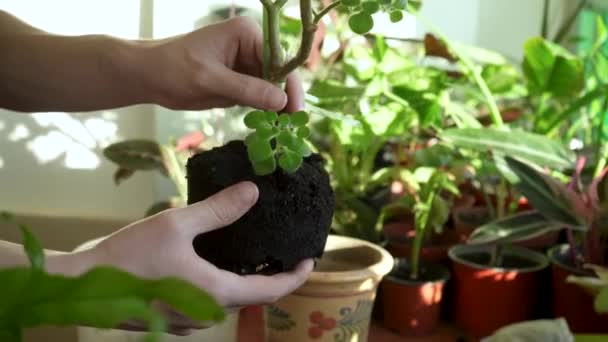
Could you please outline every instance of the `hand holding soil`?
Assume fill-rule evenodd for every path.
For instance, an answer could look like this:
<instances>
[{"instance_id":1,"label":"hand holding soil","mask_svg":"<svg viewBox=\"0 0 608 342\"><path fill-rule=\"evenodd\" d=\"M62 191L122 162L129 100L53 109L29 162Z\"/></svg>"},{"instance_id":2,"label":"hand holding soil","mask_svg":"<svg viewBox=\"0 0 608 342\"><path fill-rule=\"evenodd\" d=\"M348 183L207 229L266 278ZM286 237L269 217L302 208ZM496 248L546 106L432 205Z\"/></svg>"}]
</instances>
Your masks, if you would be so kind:
<instances>
[{"instance_id":1,"label":"hand holding soil","mask_svg":"<svg viewBox=\"0 0 608 342\"><path fill-rule=\"evenodd\" d=\"M71 273L76 269L84 270L97 265L106 265L113 266L145 278L177 277L187 280L204 289L228 310L235 310L246 305L272 303L296 289L306 280L313 267L313 260L306 260L299 264L293 271L272 276L253 275L243 276L219 269L197 255L191 246L195 236L229 225L237 220L249 210L258 200L258 189L252 182L241 182L218 193L205 200L184 208L168 210L146 219L134 223L113 234L90 250L73 254L65 254L49 257L49 266L54 273ZM171 331L178 334L187 333L188 329L201 328L184 317L163 307L170 324ZM146 326L129 321L123 328L137 330ZM73 263L78 258L79 267L65 266ZM70 269L63 270L64 266ZM253 230L257 227L249 227Z\"/></svg>"}]
</instances>

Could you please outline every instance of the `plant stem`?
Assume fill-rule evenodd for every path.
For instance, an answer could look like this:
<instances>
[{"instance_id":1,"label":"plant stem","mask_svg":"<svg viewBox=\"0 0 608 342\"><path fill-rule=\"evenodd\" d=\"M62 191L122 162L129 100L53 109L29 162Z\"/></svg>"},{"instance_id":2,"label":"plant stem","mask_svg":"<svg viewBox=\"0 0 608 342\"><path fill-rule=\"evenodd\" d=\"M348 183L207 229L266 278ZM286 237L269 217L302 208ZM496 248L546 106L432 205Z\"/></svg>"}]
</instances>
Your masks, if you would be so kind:
<instances>
[{"instance_id":1,"label":"plant stem","mask_svg":"<svg viewBox=\"0 0 608 342\"><path fill-rule=\"evenodd\" d=\"M340 5L341 2L339 1L335 1L333 2L324 8L319 12L315 14L313 21L316 24L318 24L322 18L332 10Z\"/></svg>"},{"instance_id":2,"label":"plant stem","mask_svg":"<svg viewBox=\"0 0 608 342\"><path fill-rule=\"evenodd\" d=\"M560 28L558 32L553 40L556 43L561 44L569 32L573 24L575 23L576 19L582 10L584 9L588 2L588 0L582 0L577 7Z\"/></svg>"},{"instance_id":3,"label":"plant stem","mask_svg":"<svg viewBox=\"0 0 608 342\"><path fill-rule=\"evenodd\" d=\"M502 256L504 248L503 244L497 243L492 247L491 254L490 265L488 266L495 267L499 267L502 263Z\"/></svg>"},{"instance_id":4,"label":"plant stem","mask_svg":"<svg viewBox=\"0 0 608 342\"><path fill-rule=\"evenodd\" d=\"M597 162L596 167L594 171L594 178L599 176L605 167L608 156L608 148L606 147L605 140L608 140L604 135L608 133L608 114L608 96L604 100L601 112L601 124L599 125L599 129L596 146L597 150L596 149Z\"/></svg>"},{"instance_id":5,"label":"plant stem","mask_svg":"<svg viewBox=\"0 0 608 342\"><path fill-rule=\"evenodd\" d=\"M412 246L410 258L411 259L410 270L410 278L414 280L418 279L419 275L419 267L421 247L423 240L423 231L416 229L416 234Z\"/></svg>"},{"instance_id":6,"label":"plant stem","mask_svg":"<svg viewBox=\"0 0 608 342\"><path fill-rule=\"evenodd\" d=\"M543 14L542 21L541 34L542 38L547 39L548 37L548 29L549 9L550 7L549 0L544 0L543 7Z\"/></svg>"},{"instance_id":7,"label":"plant stem","mask_svg":"<svg viewBox=\"0 0 608 342\"><path fill-rule=\"evenodd\" d=\"M302 27L301 42L298 51L295 56L281 67L271 72L271 81L279 81L285 79L290 72L296 69L301 65L305 63L311 53L315 32L317 27L314 21L312 9L312 0L300 0L300 12Z\"/></svg>"},{"instance_id":8,"label":"plant stem","mask_svg":"<svg viewBox=\"0 0 608 342\"><path fill-rule=\"evenodd\" d=\"M504 125L501 114L498 108L496 101L487 84L481 75L481 74L470 59L459 51L447 38L440 30L427 19L418 12L418 18L443 41L451 52L455 54L460 64L466 72L466 74L471 76L483 95L489 108L491 121L496 127L500 128Z\"/></svg>"}]
</instances>

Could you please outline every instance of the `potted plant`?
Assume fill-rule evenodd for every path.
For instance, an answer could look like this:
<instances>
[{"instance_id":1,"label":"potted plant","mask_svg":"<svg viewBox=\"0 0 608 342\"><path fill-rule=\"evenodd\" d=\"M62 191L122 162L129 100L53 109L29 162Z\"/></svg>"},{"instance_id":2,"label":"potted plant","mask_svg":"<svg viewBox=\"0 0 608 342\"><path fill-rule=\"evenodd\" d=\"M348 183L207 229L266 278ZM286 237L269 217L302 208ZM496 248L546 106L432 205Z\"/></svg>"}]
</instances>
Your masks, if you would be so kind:
<instances>
[{"instance_id":1,"label":"potted plant","mask_svg":"<svg viewBox=\"0 0 608 342\"><path fill-rule=\"evenodd\" d=\"M70 277L47 273L45 269L45 254L41 246L26 226L19 224L23 237L24 250L30 261L30 266L15 267L0 270L0 281L3 285L3 290L0 294L0 340L11 342L22 342L24 329L45 325L58 326L81 325L107 329L116 327L130 319L137 319L147 323L150 331L147 337L149 341L160 341L161 334L167 328L164 316L153 307L152 302L158 300L167 304L179 312L198 322L218 322L224 319L223 309L208 294L191 284L182 280L171 278L152 280L143 279L114 268L104 266L96 267L77 277ZM14 222L12 215L1 213L0 218Z\"/></svg>"},{"instance_id":2,"label":"potted plant","mask_svg":"<svg viewBox=\"0 0 608 342\"><path fill-rule=\"evenodd\" d=\"M515 159L507 159L508 165L516 173L519 180L517 187L525 195L536 210L505 218L478 229L472 238L475 242L506 241L524 240L551 231L567 228L569 245L558 245L549 250L548 254L552 264L553 300L553 314L558 317L565 317L573 332L599 333L605 332L608 326L608 315L599 315L593 311L593 298L577 286L566 281L569 276L594 276L582 266L586 263L605 265L606 255L606 238L605 223L606 217L604 172L594 179L584 190L580 188L580 174L584 165L584 159L579 160L575 173L569 186Z\"/></svg>"},{"instance_id":3,"label":"potted plant","mask_svg":"<svg viewBox=\"0 0 608 342\"><path fill-rule=\"evenodd\" d=\"M408 196L392 206L401 205L411 209L410 203L413 198L413 210L415 217L415 233L411 246L411 255L409 259L397 263L395 269L382 281L383 296L384 322L385 326L402 334L415 335L426 335L435 329L439 318L443 288L449 277L449 270L440 264L421 262L421 251L427 235L431 229L437 232L441 231L448 218L449 206L440 193L447 191L457 195L458 191L456 187L445 173L440 170L434 170L412 198Z\"/></svg>"}]
</instances>

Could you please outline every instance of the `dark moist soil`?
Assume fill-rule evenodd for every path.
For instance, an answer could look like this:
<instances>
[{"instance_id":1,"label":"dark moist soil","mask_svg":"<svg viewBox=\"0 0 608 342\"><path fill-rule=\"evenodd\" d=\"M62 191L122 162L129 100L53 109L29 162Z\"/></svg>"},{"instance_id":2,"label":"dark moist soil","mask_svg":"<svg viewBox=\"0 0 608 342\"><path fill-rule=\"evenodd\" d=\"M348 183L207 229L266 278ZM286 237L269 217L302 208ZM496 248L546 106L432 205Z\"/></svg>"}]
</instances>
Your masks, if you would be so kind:
<instances>
[{"instance_id":1,"label":"dark moist soil","mask_svg":"<svg viewBox=\"0 0 608 342\"><path fill-rule=\"evenodd\" d=\"M534 267L538 265L537 263L528 259L514 255L504 255L501 265L499 265L500 268L513 269L517 269ZM485 266L489 266L491 259L491 255L488 253L471 253L467 254L464 254L460 256L463 259L476 264Z\"/></svg>"},{"instance_id":2,"label":"dark moist soil","mask_svg":"<svg viewBox=\"0 0 608 342\"><path fill-rule=\"evenodd\" d=\"M312 155L305 160L301 168L295 174L288 174L279 169L273 174L266 176L256 176L248 159L245 144L241 141L233 141L221 147L200 153L190 158L187 164L188 192L188 204L201 201L229 186L242 181L253 181L259 189L259 199L252 209L232 225L197 236L193 242L196 253L219 268L239 274L274 274L293 269L303 259L321 257L328 236L334 208L334 195L330 185L329 176L323 167L323 159L318 155Z\"/></svg>"}]
</instances>

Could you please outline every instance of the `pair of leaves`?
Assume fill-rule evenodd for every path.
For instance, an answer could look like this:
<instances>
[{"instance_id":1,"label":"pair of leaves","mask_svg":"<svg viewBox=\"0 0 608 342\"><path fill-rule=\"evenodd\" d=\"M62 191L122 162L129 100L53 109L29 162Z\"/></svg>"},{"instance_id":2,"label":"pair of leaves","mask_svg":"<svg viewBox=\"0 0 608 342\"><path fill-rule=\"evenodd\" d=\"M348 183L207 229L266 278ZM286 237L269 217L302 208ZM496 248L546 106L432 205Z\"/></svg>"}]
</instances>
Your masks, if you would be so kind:
<instances>
[{"instance_id":1,"label":"pair of leaves","mask_svg":"<svg viewBox=\"0 0 608 342\"><path fill-rule=\"evenodd\" d=\"M224 317L223 311L211 296L189 283L175 278L169 278L157 280L147 280L110 267L97 267L78 277L69 277L47 274L44 269L44 253L40 244L25 226L20 225L24 239L24 247L32 266L0 270L0 281L3 289L0 293L0 336L11 341L20 341L23 328L45 325L84 325L101 328L113 328L130 319L137 319L147 322L152 333L149 337L156 341L166 325L163 316L150 306L151 301L158 300L196 321L221 321ZM3 218L13 221L11 215L3 214Z\"/></svg>"},{"instance_id":2,"label":"pair of leaves","mask_svg":"<svg viewBox=\"0 0 608 342\"><path fill-rule=\"evenodd\" d=\"M510 169L515 173L519 180L515 186L536 210L522 213L500 219L480 227L473 233L469 241L473 243L482 243L524 241L544 234L550 231L566 227L579 230L586 231L590 213L582 199L573 191L557 180L516 159L507 157L506 161Z\"/></svg>"},{"instance_id":3,"label":"pair of leaves","mask_svg":"<svg viewBox=\"0 0 608 342\"><path fill-rule=\"evenodd\" d=\"M348 20L349 26L354 33L361 34L365 34L372 30L374 26L374 21L372 15L380 11L389 13L389 18L391 22L396 23L403 19L403 11L408 9L408 0L366 0L362 1L358 0L341 0L341 4L353 11Z\"/></svg>"},{"instance_id":4,"label":"pair of leaves","mask_svg":"<svg viewBox=\"0 0 608 342\"><path fill-rule=\"evenodd\" d=\"M307 113L302 111L291 114L278 114L274 112L252 111L246 115L244 121L246 126L256 130L245 139L249 158L256 174L261 176L271 174L276 170L277 164L288 173L294 173L301 167L304 158L311 153L305 140L311 133L307 125L309 118Z\"/></svg>"},{"instance_id":5,"label":"pair of leaves","mask_svg":"<svg viewBox=\"0 0 608 342\"><path fill-rule=\"evenodd\" d=\"M583 62L579 57L575 56L557 44L548 41L540 37L536 37L528 40L524 46L524 55L523 69L530 92L536 94L549 93L555 96L561 97L574 96L582 90L584 85L584 73Z\"/></svg>"}]
</instances>

